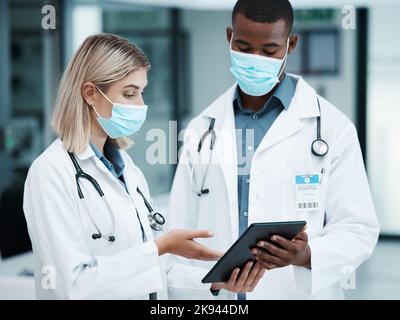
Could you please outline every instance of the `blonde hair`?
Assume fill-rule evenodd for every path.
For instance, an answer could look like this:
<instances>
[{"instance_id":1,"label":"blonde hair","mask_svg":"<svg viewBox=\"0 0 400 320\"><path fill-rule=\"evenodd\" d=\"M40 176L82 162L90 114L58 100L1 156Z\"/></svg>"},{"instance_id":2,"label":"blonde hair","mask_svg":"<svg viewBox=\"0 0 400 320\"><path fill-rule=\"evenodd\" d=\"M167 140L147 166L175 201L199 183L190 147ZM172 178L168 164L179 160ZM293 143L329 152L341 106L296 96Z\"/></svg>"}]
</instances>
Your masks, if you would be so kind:
<instances>
[{"instance_id":1,"label":"blonde hair","mask_svg":"<svg viewBox=\"0 0 400 320\"><path fill-rule=\"evenodd\" d=\"M124 78L131 72L143 68L149 69L150 65L148 60L144 53L137 47L124 38L115 35L107 34L100 34L89 36L77 50L64 73L60 82L51 125L55 132L62 141L65 149L71 152L79 154L85 150L89 144L90 134L90 109L82 94L82 85L89 81L94 82L104 93L112 83ZM132 145L132 141L126 137L111 140L120 148L126 149Z\"/></svg>"}]
</instances>

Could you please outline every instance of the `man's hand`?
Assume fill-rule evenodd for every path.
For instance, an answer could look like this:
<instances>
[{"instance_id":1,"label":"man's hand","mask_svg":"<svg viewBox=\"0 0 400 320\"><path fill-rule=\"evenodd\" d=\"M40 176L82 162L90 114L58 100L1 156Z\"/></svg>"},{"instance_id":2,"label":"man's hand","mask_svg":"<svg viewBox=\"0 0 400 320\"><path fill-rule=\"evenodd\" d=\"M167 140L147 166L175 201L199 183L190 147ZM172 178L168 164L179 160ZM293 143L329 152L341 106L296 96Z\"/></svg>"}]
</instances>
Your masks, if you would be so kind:
<instances>
[{"instance_id":1,"label":"man's hand","mask_svg":"<svg viewBox=\"0 0 400 320\"><path fill-rule=\"evenodd\" d=\"M280 245L280 247L266 241L262 241L257 244L257 248L253 248L252 252L255 256L256 260L265 268L269 270L271 269L283 267L290 265L302 266L304 267L311 268L311 251L308 242L308 237L304 229L292 240L288 240L279 236L275 235L271 237L272 241Z\"/></svg>"}]
</instances>

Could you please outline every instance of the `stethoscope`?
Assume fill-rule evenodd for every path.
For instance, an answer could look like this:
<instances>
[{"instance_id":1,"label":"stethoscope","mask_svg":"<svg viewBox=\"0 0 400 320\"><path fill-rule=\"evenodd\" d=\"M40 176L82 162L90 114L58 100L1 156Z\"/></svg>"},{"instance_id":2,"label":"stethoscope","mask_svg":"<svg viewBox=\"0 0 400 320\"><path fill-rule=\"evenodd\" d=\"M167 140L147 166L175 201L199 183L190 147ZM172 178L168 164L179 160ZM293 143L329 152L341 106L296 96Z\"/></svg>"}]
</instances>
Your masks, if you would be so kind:
<instances>
[{"instance_id":1,"label":"stethoscope","mask_svg":"<svg viewBox=\"0 0 400 320\"><path fill-rule=\"evenodd\" d=\"M311 149L313 154L318 157L322 157L326 155L327 154L329 150L329 146L327 142L321 138L321 110L320 103L318 98L317 96L317 100L319 111L319 115L317 118L317 138L312 142Z\"/></svg>"},{"instance_id":2,"label":"stethoscope","mask_svg":"<svg viewBox=\"0 0 400 320\"><path fill-rule=\"evenodd\" d=\"M204 185L208 171L209 166L212 158L212 154L214 147L216 138L216 134L214 128L216 118L211 118L210 124L208 129L202 136L198 144L197 150L197 154L191 170L191 188L199 197L210 192L209 188L204 188ZM312 154L318 157L323 157L327 154L329 150L329 146L327 142L321 138L321 111L320 102L317 96L317 101L319 110L319 114L317 118L317 135L316 139L312 142L311 147ZM200 153L205 140L210 135L209 160L205 172L205 173L201 179L200 187L196 188L195 183L196 185L195 176L195 166L199 163L200 159Z\"/></svg>"},{"instance_id":3,"label":"stethoscope","mask_svg":"<svg viewBox=\"0 0 400 320\"><path fill-rule=\"evenodd\" d=\"M75 178L79 197L84 205L85 210L97 232L92 234L92 239L96 240L97 239L103 238L111 242L115 242L115 218L113 212L109 203L105 195L97 181L90 175L84 172L78 163L73 153L68 152L76 171ZM86 203L84 195L80 186L79 180L80 178L88 180L92 185L99 195L105 204L108 210L108 212L111 218L112 224L111 232L107 234L102 233L99 228ZM162 231L163 226L165 223L165 219L163 215L157 212L154 212L153 208L147 200L141 191L138 186L136 190L142 198L149 212L148 217L149 223L151 228L156 231Z\"/></svg>"},{"instance_id":4,"label":"stethoscope","mask_svg":"<svg viewBox=\"0 0 400 320\"><path fill-rule=\"evenodd\" d=\"M209 194L209 189L205 189L204 186L205 181L212 158L212 154L216 138L216 134L214 128L215 118L211 118L210 124L208 129L202 136L199 141L197 149L197 155L191 169L191 185L192 191L196 193L199 197L205 194ZM200 188L195 188L195 166L200 163L200 153L205 140L210 135L210 145L209 150L210 150L206 168L205 173L202 178L200 184Z\"/></svg>"}]
</instances>

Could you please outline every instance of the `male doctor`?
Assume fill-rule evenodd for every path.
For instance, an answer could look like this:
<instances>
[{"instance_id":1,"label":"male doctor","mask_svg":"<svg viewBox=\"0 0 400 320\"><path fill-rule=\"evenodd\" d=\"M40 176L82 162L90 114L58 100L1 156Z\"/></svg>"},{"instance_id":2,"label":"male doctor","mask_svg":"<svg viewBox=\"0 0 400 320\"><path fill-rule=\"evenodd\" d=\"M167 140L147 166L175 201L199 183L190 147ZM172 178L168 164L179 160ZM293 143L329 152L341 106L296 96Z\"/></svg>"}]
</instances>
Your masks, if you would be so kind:
<instances>
[{"instance_id":1,"label":"male doctor","mask_svg":"<svg viewBox=\"0 0 400 320\"><path fill-rule=\"evenodd\" d=\"M306 220L307 228L291 241L277 236L260 242L252 251L256 259L267 270L258 285L245 293L238 292L229 282L212 285L202 284L201 280L213 264L172 257L168 260L170 298L203 299L343 299L343 282L355 277L354 272L371 254L376 245L379 229L355 127L347 117L323 98L301 77L284 73L287 56L295 49L298 37L291 33L293 24L293 9L288 0L238 0L233 10L232 27L227 28L227 39L230 47L231 71L237 82L192 121L188 126L171 194L169 215L170 228L213 229L216 237L204 240L204 244L217 250L226 251L251 223L277 221Z\"/></svg>"}]
</instances>

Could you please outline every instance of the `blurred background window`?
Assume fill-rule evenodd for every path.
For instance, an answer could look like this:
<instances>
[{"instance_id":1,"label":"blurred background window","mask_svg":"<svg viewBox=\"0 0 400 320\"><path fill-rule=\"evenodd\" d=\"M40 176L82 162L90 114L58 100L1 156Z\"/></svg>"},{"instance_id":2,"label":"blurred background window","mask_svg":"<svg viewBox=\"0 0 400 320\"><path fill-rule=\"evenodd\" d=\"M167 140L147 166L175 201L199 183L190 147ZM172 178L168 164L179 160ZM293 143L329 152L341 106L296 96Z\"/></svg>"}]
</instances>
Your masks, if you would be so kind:
<instances>
[{"instance_id":1,"label":"blurred background window","mask_svg":"<svg viewBox=\"0 0 400 320\"><path fill-rule=\"evenodd\" d=\"M400 189L400 124L400 46L393 35L400 27L400 21L398 17L399 4L396 10L391 6L375 6L370 10L369 19L369 42L367 107L367 160L369 177L377 211L381 225L381 233L400 237L400 199L399 195Z\"/></svg>"}]
</instances>

